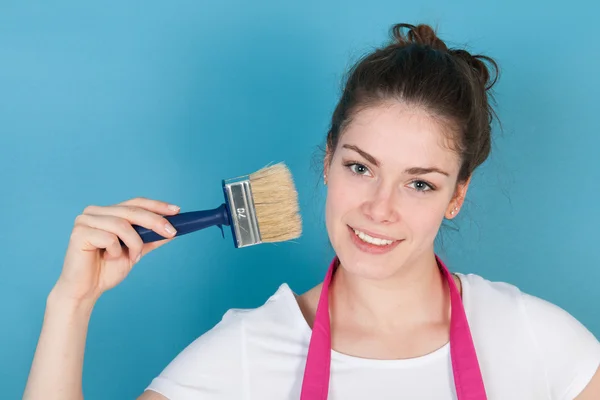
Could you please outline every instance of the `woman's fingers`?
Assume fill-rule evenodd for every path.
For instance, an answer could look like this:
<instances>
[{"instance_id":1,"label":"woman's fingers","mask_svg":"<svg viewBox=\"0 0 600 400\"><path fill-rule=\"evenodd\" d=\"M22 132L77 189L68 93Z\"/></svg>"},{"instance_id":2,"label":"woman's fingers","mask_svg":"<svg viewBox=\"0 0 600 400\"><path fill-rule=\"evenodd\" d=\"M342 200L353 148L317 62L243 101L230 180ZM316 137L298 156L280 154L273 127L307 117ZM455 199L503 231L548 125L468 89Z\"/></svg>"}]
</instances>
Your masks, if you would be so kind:
<instances>
[{"instance_id":1,"label":"woman's fingers","mask_svg":"<svg viewBox=\"0 0 600 400\"><path fill-rule=\"evenodd\" d=\"M155 200L142 197L138 197L116 204L122 206L132 206L142 208L160 215L172 215L177 214L180 210L179 206L173 205L163 201Z\"/></svg>"},{"instance_id":2,"label":"woman's fingers","mask_svg":"<svg viewBox=\"0 0 600 400\"><path fill-rule=\"evenodd\" d=\"M159 235L167 239L175 236L176 232L175 228L171 225L167 219L163 216L139 207L130 205L118 205L105 207L90 206L85 209L83 215L109 216L113 217L117 217L127 222L131 225L138 225L155 232Z\"/></svg>"},{"instance_id":3,"label":"woman's fingers","mask_svg":"<svg viewBox=\"0 0 600 400\"><path fill-rule=\"evenodd\" d=\"M120 257L123 251L122 247L120 245L118 235L102 229L98 229L84 223L77 222L72 232L71 239L72 243L82 250L91 252L99 250L105 250L109 254L111 258L116 258Z\"/></svg>"},{"instance_id":4,"label":"woman's fingers","mask_svg":"<svg viewBox=\"0 0 600 400\"><path fill-rule=\"evenodd\" d=\"M106 232L112 235L115 243L110 242L108 247L101 247L107 250L110 256L120 256L120 252L115 246L121 247L119 240L120 238L129 250L129 256L132 263L135 263L141 255L144 243L141 238L132 226L127 220L111 215L100 215L82 214L77 217L76 221L76 225L82 225Z\"/></svg>"}]
</instances>

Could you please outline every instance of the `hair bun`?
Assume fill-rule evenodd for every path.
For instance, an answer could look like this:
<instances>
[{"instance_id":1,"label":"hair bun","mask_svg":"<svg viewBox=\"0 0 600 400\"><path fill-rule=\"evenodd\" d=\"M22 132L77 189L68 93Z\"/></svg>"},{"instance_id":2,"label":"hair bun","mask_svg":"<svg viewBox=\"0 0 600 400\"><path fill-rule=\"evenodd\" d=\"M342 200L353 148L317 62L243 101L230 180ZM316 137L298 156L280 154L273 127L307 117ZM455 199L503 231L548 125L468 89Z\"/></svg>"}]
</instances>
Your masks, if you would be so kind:
<instances>
[{"instance_id":1,"label":"hair bun","mask_svg":"<svg viewBox=\"0 0 600 400\"><path fill-rule=\"evenodd\" d=\"M424 24L414 25L404 23L400 23L392 26L392 34L397 44L404 46L410 44L419 44L427 46L437 50L446 51L449 49L442 40L438 38L434 30L428 25ZM406 33L402 30L409 29Z\"/></svg>"},{"instance_id":2,"label":"hair bun","mask_svg":"<svg viewBox=\"0 0 600 400\"><path fill-rule=\"evenodd\" d=\"M453 49L448 52L453 56L461 59L468 64L483 86L485 90L491 89L497 81L499 74L499 69L497 63L492 59L484 55L473 55L465 50L461 49ZM489 72L492 68L493 73Z\"/></svg>"},{"instance_id":3,"label":"hair bun","mask_svg":"<svg viewBox=\"0 0 600 400\"><path fill-rule=\"evenodd\" d=\"M463 49L449 49L445 43L437 36L434 30L431 26L424 24L415 25L404 23L397 23L390 29L395 42L390 46L406 46L412 44L416 44L429 47L436 50L446 52L457 59L467 64L478 80L481 84L484 90L488 90L492 88L498 79L499 73L498 67L494 60L484 55L474 55ZM493 75L486 64L486 62L493 70Z\"/></svg>"}]
</instances>

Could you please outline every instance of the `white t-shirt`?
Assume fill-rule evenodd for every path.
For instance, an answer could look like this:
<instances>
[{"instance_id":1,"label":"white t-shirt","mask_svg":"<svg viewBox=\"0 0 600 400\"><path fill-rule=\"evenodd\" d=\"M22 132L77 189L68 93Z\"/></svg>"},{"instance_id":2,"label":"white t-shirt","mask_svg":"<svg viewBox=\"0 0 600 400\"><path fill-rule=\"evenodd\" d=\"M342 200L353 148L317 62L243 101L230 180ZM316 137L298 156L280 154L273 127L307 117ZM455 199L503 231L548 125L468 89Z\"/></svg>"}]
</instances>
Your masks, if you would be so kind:
<instances>
[{"instance_id":1,"label":"white t-shirt","mask_svg":"<svg viewBox=\"0 0 600 400\"><path fill-rule=\"evenodd\" d=\"M489 400L573 399L585 388L600 364L600 344L591 332L564 310L548 302L521 292L515 286L498 282L491 282L473 274L457 274L462 283L463 299ZM197 339L181 352L147 388L163 395L171 400L268 400L299 399L311 331L303 316L293 293L284 283L261 307L248 310L230 309L215 327ZM372 360L345 355L332 350L329 400L368 399L456 399L450 360L449 343L426 356L401 360Z\"/></svg>"}]
</instances>

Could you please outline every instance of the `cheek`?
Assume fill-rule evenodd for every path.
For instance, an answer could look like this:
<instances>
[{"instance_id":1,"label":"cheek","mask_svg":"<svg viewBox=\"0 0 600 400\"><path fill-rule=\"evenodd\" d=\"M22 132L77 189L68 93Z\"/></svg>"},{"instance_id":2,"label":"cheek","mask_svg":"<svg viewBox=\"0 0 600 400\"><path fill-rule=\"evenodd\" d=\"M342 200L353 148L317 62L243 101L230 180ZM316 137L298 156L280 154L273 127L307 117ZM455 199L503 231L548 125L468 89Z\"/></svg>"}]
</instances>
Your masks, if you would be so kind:
<instances>
[{"instance_id":1,"label":"cheek","mask_svg":"<svg viewBox=\"0 0 600 400\"><path fill-rule=\"evenodd\" d=\"M327 193L326 204L327 220L330 221L343 215L352 207L352 198L349 194L348 188L341 185L336 185L330 184Z\"/></svg>"},{"instance_id":2,"label":"cheek","mask_svg":"<svg viewBox=\"0 0 600 400\"><path fill-rule=\"evenodd\" d=\"M435 196L437 198L419 201L417 198L410 206L404 208L401 217L406 226L410 228L415 237L420 237L427 241L433 240L437 234L443 220L446 208L446 204L441 196Z\"/></svg>"},{"instance_id":3,"label":"cheek","mask_svg":"<svg viewBox=\"0 0 600 400\"><path fill-rule=\"evenodd\" d=\"M345 229L344 221L348 222L346 217L360 211L360 197L357 192L357 188L346 182L341 179L331 180L328 186L326 201L326 221L328 230L331 235L336 230Z\"/></svg>"}]
</instances>

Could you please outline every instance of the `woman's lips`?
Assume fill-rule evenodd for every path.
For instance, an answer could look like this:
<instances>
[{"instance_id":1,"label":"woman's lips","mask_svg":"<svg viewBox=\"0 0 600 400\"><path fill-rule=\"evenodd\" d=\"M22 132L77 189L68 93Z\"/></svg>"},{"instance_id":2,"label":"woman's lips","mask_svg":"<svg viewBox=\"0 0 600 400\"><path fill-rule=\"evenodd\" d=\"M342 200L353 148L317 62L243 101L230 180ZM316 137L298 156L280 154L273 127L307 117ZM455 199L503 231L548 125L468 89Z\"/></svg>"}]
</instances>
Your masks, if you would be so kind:
<instances>
[{"instance_id":1,"label":"woman's lips","mask_svg":"<svg viewBox=\"0 0 600 400\"><path fill-rule=\"evenodd\" d=\"M390 244L386 245L377 245L365 242L361 239L355 234L354 229L348 226L348 231L351 237L352 241L358 249L364 252L371 254L383 254L388 252L392 250L399 244L404 240L396 240L389 238L378 236L376 235L372 236L375 237L387 240L394 240L394 242ZM360 231L370 236L371 236L368 231Z\"/></svg>"}]
</instances>

